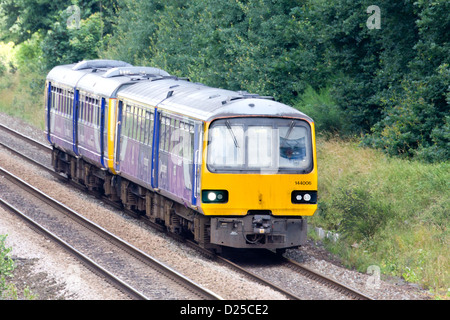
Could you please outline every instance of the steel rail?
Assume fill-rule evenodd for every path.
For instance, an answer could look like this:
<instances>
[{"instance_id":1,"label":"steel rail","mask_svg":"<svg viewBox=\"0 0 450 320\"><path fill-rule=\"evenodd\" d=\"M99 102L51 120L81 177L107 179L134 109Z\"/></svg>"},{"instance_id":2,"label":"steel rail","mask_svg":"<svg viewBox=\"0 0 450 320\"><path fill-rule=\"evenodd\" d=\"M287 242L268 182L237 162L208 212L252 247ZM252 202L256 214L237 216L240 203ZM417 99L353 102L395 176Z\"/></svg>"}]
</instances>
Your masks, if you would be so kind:
<instances>
[{"instance_id":1,"label":"steel rail","mask_svg":"<svg viewBox=\"0 0 450 320\"><path fill-rule=\"evenodd\" d=\"M28 142L29 143L40 149L47 150L45 151L51 152L52 148L48 145L42 143L17 131L6 126L2 124L0 124L0 129L1 129L23 140L27 140Z\"/></svg>"},{"instance_id":2,"label":"steel rail","mask_svg":"<svg viewBox=\"0 0 450 320\"><path fill-rule=\"evenodd\" d=\"M146 296L137 290L133 288L114 275L109 272L98 264L59 237L35 221L30 218L24 213L0 197L0 206L18 216L27 223L35 230L55 242L72 255L84 264L95 273L103 277L115 287L132 298L138 300L149 300Z\"/></svg>"},{"instance_id":3,"label":"steel rail","mask_svg":"<svg viewBox=\"0 0 450 320\"><path fill-rule=\"evenodd\" d=\"M371 297L360 292L359 291L331 278L321 274L301 264L296 261L283 257L282 256L282 260L292 269L306 276L311 279L328 286L354 299L359 300L376 300Z\"/></svg>"},{"instance_id":4,"label":"steel rail","mask_svg":"<svg viewBox=\"0 0 450 320\"><path fill-rule=\"evenodd\" d=\"M270 288L288 297L289 299L294 300L302 300L301 298L294 294L271 282L263 278L231 261L230 260L220 256L216 256L216 259L242 273L251 278L257 282Z\"/></svg>"}]
</instances>

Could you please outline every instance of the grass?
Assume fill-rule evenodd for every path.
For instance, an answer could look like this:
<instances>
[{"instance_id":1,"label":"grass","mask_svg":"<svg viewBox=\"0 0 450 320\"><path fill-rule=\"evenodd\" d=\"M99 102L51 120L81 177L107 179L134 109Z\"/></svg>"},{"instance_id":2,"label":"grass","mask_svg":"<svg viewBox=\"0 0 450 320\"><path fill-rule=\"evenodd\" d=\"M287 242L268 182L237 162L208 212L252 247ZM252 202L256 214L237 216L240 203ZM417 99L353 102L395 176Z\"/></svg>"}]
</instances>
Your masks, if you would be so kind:
<instances>
[{"instance_id":1,"label":"grass","mask_svg":"<svg viewBox=\"0 0 450 320\"><path fill-rule=\"evenodd\" d=\"M4 76L0 78L0 111L6 114L24 119L24 120L38 128L43 129L45 123L43 110L44 108L43 80L32 74L28 74L24 75L19 72L11 73L7 72Z\"/></svg>"},{"instance_id":2,"label":"grass","mask_svg":"<svg viewBox=\"0 0 450 320\"><path fill-rule=\"evenodd\" d=\"M335 244L329 243L329 249L343 258L346 264L363 272L371 265L379 266L383 274L401 276L407 281L417 283L442 297L448 296L450 285L449 267L450 263L449 247L450 241L449 225L450 193L450 163L430 164L387 157L379 151L358 146L358 142L318 138L319 193L319 210L309 222L329 230L335 230L343 235L342 240Z\"/></svg>"},{"instance_id":3,"label":"grass","mask_svg":"<svg viewBox=\"0 0 450 320\"><path fill-rule=\"evenodd\" d=\"M341 257L344 263L363 272L371 265L377 265L383 274L402 277L407 281L417 283L435 293L438 298L450 299L449 253L450 235L448 230L450 223L450 163L430 164L388 157L380 151L359 146L356 140L347 140L331 138L329 133L327 138L319 136L317 140L319 179L319 210L308 222L325 229L338 232L341 236L339 241L326 243L328 249ZM15 74L5 73L0 79L0 111L23 119L39 128L44 129L43 102L43 79L35 76L31 73L23 74L16 72ZM310 108L334 105L325 92L317 95L310 91L303 98ZM339 114L333 114L333 124L337 127L341 126Z\"/></svg>"}]
</instances>

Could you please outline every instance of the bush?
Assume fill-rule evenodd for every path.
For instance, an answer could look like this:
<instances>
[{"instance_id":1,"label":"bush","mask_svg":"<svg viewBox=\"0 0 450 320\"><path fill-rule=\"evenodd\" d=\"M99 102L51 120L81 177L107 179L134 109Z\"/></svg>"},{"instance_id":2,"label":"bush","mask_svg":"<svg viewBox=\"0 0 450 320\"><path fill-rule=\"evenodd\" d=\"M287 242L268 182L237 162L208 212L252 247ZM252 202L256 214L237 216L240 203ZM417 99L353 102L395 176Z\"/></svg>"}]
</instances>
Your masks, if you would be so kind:
<instances>
[{"instance_id":1,"label":"bush","mask_svg":"<svg viewBox=\"0 0 450 320\"><path fill-rule=\"evenodd\" d=\"M371 240L378 230L383 229L386 223L392 216L392 210L389 203L384 201L371 192L371 188L366 185L350 185L349 187L339 190L333 202L335 208L342 213L342 219L340 229L344 237L348 238L352 242L358 242Z\"/></svg>"},{"instance_id":2,"label":"bush","mask_svg":"<svg viewBox=\"0 0 450 320\"><path fill-rule=\"evenodd\" d=\"M318 133L341 133L344 131L345 123L343 113L335 102L329 88L325 88L318 91L314 90L311 86L308 86L305 91L300 97L299 102L295 104L295 108L308 115L315 121L315 128Z\"/></svg>"},{"instance_id":3,"label":"bush","mask_svg":"<svg viewBox=\"0 0 450 320\"><path fill-rule=\"evenodd\" d=\"M7 284L6 279L8 277L12 277L12 273L15 267L13 261L10 256L11 248L7 248L5 243L7 235L0 235L0 299L3 299L5 296L5 292L11 287Z\"/></svg>"}]
</instances>

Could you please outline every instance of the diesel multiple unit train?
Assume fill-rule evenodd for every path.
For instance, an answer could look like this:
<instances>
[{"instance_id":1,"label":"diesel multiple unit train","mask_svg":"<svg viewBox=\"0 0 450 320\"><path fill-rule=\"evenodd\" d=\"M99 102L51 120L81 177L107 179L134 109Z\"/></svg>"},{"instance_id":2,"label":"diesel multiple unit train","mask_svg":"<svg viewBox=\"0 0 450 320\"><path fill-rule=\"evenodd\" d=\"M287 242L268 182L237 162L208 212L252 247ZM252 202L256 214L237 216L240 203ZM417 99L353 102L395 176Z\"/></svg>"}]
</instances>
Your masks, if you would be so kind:
<instances>
[{"instance_id":1,"label":"diesel multiple unit train","mask_svg":"<svg viewBox=\"0 0 450 320\"><path fill-rule=\"evenodd\" d=\"M52 162L55 170L129 208L147 216L151 221L165 225L170 232L187 234L203 247L219 249L223 246L239 248L264 248L282 250L301 245L306 241L307 217L313 215L317 208L317 167L314 122L306 115L269 97L215 88L173 76L160 69L147 67L136 67L122 61L106 60L91 60L53 68L47 76L45 97L46 137L53 147Z\"/></svg>"}]
</instances>

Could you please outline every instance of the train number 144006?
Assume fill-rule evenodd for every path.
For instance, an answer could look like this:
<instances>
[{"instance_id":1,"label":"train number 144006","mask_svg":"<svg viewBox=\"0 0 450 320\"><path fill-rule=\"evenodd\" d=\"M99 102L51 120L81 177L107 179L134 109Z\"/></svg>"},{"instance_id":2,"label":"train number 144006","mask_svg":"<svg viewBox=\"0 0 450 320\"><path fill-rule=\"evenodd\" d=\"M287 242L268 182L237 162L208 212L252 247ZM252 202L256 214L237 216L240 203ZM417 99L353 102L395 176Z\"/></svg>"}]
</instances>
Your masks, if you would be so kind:
<instances>
[{"instance_id":1,"label":"train number 144006","mask_svg":"<svg viewBox=\"0 0 450 320\"><path fill-rule=\"evenodd\" d=\"M295 185L312 185L312 181L295 181Z\"/></svg>"}]
</instances>

